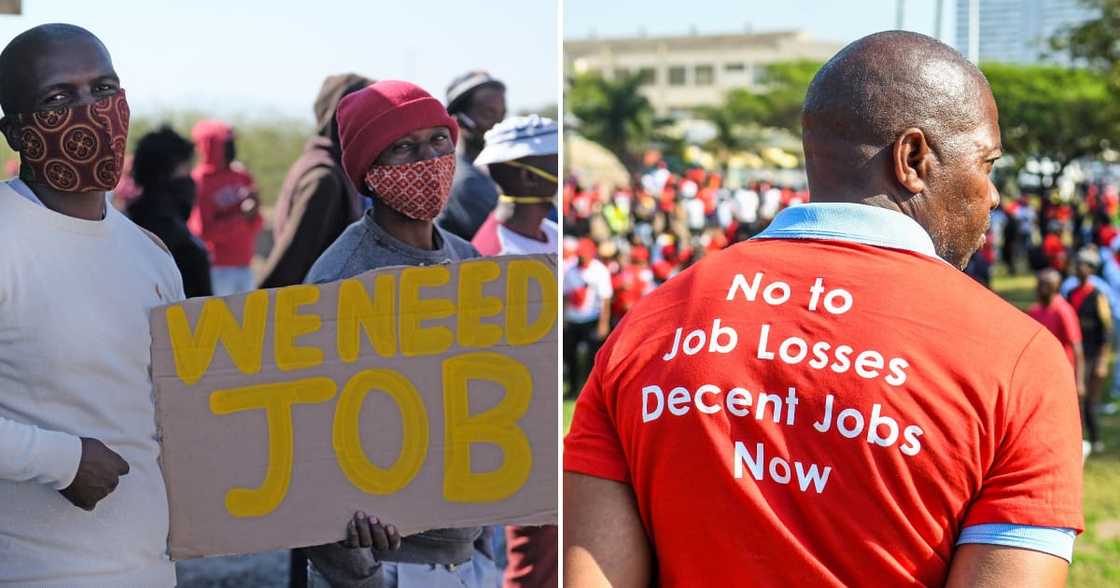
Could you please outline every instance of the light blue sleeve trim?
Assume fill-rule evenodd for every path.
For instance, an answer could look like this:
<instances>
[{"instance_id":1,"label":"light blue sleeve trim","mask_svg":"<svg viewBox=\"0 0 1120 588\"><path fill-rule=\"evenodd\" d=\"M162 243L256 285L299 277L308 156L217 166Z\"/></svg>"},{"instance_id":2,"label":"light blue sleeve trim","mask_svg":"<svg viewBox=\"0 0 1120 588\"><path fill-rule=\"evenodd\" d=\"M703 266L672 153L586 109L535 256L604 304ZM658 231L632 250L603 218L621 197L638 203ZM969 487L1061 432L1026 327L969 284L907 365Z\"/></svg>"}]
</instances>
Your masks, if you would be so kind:
<instances>
[{"instance_id":1,"label":"light blue sleeve trim","mask_svg":"<svg viewBox=\"0 0 1120 588\"><path fill-rule=\"evenodd\" d=\"M1073 549L1076 533L1073 529L1009 524L980 524L963 528L956 545L972 543L997 545L1034 550L1060 557L1068 562L1072 562Z\"/></svg>"}]
</instances>

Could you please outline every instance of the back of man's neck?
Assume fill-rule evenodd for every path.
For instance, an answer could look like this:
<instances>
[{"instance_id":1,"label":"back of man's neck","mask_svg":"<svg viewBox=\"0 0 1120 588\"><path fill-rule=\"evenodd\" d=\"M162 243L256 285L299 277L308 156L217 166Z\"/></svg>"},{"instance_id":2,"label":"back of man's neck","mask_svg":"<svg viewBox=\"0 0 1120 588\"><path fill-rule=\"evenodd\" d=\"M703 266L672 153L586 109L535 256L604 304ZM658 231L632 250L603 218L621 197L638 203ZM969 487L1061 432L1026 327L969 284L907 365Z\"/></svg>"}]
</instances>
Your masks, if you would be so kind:
<instances>
[{"instance_id":1,"label":"back of man's neck","mask_svg":"<svg viewBox=\"0 0 1120 588\"><path fill-rule=\"evenodd\" d=\"M51 210L67 216L84 220L97 221L104 219L107 213L107 206L105 192L77 192L73 193L57 191L42 183L23 180L28 187L42 203L46 207Z\"/></svg>"},{"instance_id":2,"label":"back of man's neck","mask_svg":"<svg viewBox=\"0 0 1120 588\"><path fill-rule=\"evenodd\" d=\"M898 212L902 212L897 202L889 195L885 193L877 193L865 191L855 192L828 190L814 191L810 188L810 201L815 204L859 204L884 208Z\"/></svg>"}]
</instances>

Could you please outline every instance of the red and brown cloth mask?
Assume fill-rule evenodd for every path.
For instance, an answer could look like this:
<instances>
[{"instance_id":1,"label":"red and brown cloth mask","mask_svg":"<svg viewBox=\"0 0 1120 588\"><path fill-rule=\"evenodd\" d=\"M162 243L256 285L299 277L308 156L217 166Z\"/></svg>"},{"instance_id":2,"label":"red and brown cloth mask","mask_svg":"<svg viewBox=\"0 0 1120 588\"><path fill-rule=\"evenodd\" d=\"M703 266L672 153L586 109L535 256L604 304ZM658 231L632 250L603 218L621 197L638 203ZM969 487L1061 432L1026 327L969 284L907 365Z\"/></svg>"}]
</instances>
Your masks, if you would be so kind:
<instances>
[{"instance_id":1,"label":"red and brown cloth mask","mask_svg":"<svg viewBox=\"0 0 1120 588\"><path fill-rule=\"evenodd\" d=\"M417 220L432 220L441 212L448 202L456 163L454 152L443 156L411 163L396 165L373 165L364 178L366 185L386 205L404 215Z\"/></svg>"},{"instance_id":2,"label":"red and brown cloth mask","mask_svg":"<svg viewBox=\"0 0 1120 588\"><path fill-rule=\"evenodd\" d=\"M21 127L21 177L25 180L45 183L54 190L65 192L91 192L112 190L118 185L122 171L130 114L124 91L120 90L115 94L87 105L15 115Z\"/></svg>"}]
</instances>

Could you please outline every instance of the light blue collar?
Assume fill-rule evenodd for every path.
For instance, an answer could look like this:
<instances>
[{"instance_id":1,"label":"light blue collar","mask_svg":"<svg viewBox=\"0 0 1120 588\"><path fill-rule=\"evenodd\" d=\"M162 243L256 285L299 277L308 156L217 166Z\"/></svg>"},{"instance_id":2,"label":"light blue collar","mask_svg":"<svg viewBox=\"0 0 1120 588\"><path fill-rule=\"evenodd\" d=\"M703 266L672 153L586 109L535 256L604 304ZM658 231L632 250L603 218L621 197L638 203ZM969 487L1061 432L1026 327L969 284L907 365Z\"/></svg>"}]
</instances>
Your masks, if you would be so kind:
<instances>
[{"instance_id":1,"label":"light blue collar","mask_svg":"<svg viewBox=\"0 0 1120 588\"><path fill-rule=\"evenodd\" d=\"M916 252L940 260L930 237L924 228L911 218L899 212L874 206L854 203L810 203L785 209L779 213L765 230L754 237L758 239L815 239L844 241Z\"/></svg>"}]
</instances>

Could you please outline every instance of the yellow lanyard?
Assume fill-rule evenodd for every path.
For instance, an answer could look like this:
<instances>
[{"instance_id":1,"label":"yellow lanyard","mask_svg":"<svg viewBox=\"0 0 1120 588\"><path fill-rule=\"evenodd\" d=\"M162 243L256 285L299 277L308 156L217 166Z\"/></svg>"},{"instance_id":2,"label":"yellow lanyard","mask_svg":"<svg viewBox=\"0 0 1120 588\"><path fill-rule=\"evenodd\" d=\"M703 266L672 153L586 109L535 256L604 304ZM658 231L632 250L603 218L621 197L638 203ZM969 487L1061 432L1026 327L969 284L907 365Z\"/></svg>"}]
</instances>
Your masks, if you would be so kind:
<instances>
[{"instance_id":1,"label":"yellow lanyard","mask_svg":"<svg viewBox=\"0 0 1120 588\"><path fill-rule=\"evenodd\" d=\"M508 202L516 204L552 203L556 197L552 196L513 196L501 194L498 199L503 202Z\"/></svg>"},{"instance_id":2,"label":"yellow lanyard","mask_svg":"<svg viewBox=\"0 0 1120 588\"><path fill-rule=\"evenodd\" d=\"M558 183L558 177L536 167L525 164L518 161L506 161L501 163L515 167L525 169L536 175L554 183Z\"/></svg>"}]
</instances>

